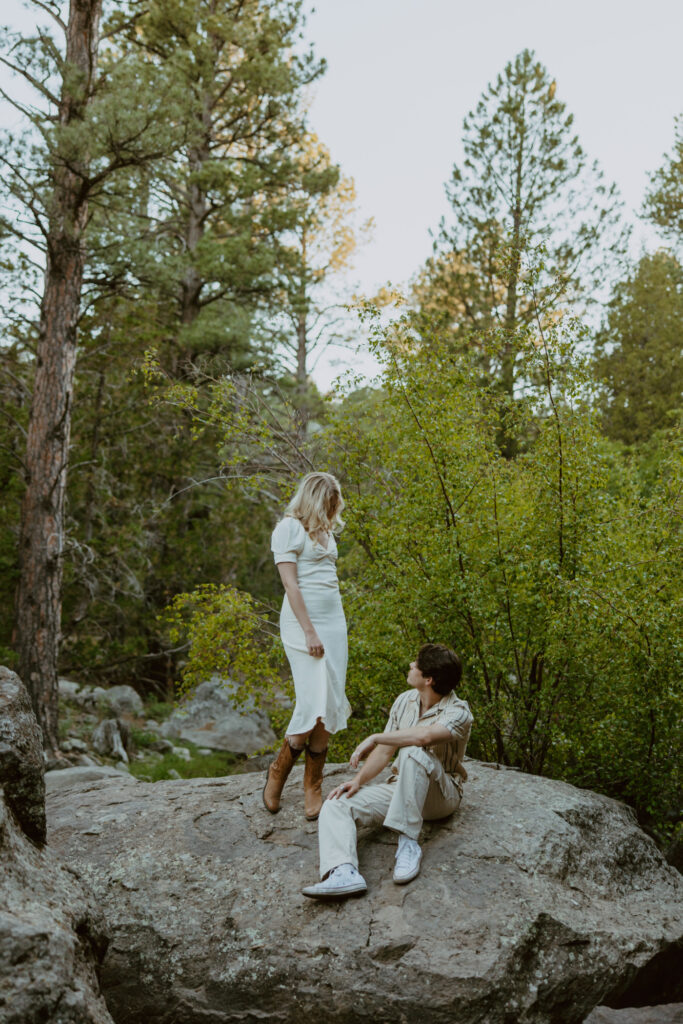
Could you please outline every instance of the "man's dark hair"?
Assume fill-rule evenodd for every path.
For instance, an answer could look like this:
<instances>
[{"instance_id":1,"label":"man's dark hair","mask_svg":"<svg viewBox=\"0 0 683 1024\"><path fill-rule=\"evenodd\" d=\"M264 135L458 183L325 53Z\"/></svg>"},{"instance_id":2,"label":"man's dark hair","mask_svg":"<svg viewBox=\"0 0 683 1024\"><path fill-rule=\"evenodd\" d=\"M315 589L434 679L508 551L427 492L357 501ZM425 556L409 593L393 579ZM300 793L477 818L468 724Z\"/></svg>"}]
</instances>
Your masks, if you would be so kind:
<instances>
[{"instance_id":1,"label":"man's dark hair","mask_svg":"<svg viewBox=\"0 0 683 1024\"><path fill-rule=\"evenodd\" d=\"M433 679L433 690L444 696L456 688L462 676L462 665L459 657L454 651L442 644L425 644L420 648L416 660L417 667L424 677Z\"/></svg>"}]
</instances>

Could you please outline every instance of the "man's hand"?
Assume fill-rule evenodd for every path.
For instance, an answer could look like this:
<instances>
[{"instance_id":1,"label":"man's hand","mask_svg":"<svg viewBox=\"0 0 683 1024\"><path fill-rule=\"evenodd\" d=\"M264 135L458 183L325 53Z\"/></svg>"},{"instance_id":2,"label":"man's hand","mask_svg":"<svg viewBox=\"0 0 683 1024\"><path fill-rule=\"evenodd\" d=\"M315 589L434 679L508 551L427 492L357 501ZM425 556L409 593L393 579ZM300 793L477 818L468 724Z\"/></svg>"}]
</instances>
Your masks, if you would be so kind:
<instances>
[{"instance_id":1,"label":"man's hand","mask_svg":"<svg viewBox=\"0 0 683 1024\"><path fill-rule=\"evenodd\" d=\"M370 736L360 743L353 752L350 758L350 766L354 769L358 769L360 761L364 760L377 746L374 736Z\"/></svg>"},{"instance_id":2,"label":"man's hand","mask_svg":"<svg viewBox=\"0 0 683 1024\"><path fill-rule=\"evenodd\" d=\"M328 795L327 800L338 799L345 794L347 798L352 796L360 790L360 784L357 777L353 779L343 783L331 791Z\"/></svg>"}]
</instances>

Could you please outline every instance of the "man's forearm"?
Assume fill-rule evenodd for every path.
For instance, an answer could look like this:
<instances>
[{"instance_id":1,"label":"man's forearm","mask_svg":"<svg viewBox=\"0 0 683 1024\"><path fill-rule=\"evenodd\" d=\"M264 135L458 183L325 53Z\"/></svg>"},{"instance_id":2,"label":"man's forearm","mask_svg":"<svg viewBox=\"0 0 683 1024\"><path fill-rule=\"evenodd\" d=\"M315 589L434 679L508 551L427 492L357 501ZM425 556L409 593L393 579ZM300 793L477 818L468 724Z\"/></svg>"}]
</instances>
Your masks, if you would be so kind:
<instances>
[{"instance_id":1,"label":"man's forearm","mask_svg":"<svg viewBox=\"0 0 683 1024\"><path fill-rule=\"evenodd\" d=\"M361 786L365 784L375 777L389 764L394 752L392 748L383 745L376 747L368 756L356 775L356 779Z\"/></svg>"},{"instance_id":2,"label":"man's forearm","mask_svg":"<svg viewBox=\"0 0 683 1024\"><path fill-rule=\"evenodd\" d=\"M417 727L376 734L372 734L369 738L373 740L376 745L387 746L395 749L410 746L427 746L442 739L450 739L450 733L446 730L439 730L444 732L444 736L434 736L433 730L428 727Z\"/></svg>"},{"instance_id":3,"label":"man's forearm","mask_svg":"<svg viewBox=\"0 0 683 1024\"><path fill-rule=\"evenodd\" d=\"M449 730L444 727L438 726L434 728L417 728L398 730L380 734L373 734L368 738L375 742L377 750L386 749L385 744L393 750L407 746L419 746L423 747L450 740L452 736ZM454 769L463 779L467 780L467 771L459 761Z\"/></svg>"}]
</instances>

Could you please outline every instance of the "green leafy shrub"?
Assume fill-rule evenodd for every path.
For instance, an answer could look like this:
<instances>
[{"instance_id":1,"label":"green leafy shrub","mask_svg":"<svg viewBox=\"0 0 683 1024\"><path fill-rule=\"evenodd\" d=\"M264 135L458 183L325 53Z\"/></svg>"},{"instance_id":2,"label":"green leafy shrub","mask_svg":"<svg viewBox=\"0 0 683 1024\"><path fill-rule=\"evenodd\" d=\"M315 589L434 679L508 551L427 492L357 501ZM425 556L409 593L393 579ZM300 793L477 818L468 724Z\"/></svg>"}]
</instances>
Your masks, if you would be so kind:
<instances>
[{"instance_id":1,"label":"green leafy shrub","mask_svg":"<svg viewBox=\"0 0 683 1024\"><path fill-rule=\"evenodd\" d=\"M681 541L683 450L680 432L670 431L663 456L649 464L646 475L601 433L591 375L578 353L586 345L584 328L570 320L516 334L518 392L512 397L481 380L481 346L488 346L487 360L495 360L512 342L500 333L474 337L476 358L416 329L410 317L374 332L374 352L383 364L382 387L371 394L343 396L316 437L317 465L340 475L347 499L346 529L340 541L344 602L349 626L350 654L347 690L354 712L348 729L333 738L330 757L345 758L362 735L383 727L391 702L404 687L407 664L423 641L443 641L461 652L466 669L461 692L470 702L476 719L470 751L478 757L571 781L627 800L660 835L670 834L680 792L677 757L683 660L683 561ZM245 692L276 690L280 684L279 642L266 610L246 594L224 587L207 587L176 599L170 611L174 643L183 635L192 641L184 680L190 686L216 671L244 681ZM505 457L501 438L515 437L515 457Z\"/></svg>"},{"instance_id":2,"label":"green leafy shrub","mask_svg":"<svg viewBox=\"0 0 683 1024\"><path fill-rule=\"evenodd\" d=\"M515 339L523 362L524 391L512 404L481 383L465 358L455 358L433 337L426 346L407 319L376 339L376 352L385 362L381 402L370 407L366 416L340 414L330 430L329 460L342 475L350 498L345 516L356 545L344 590L351 640L348 692L357 717L348 736L349 747L362 732L380 727L415 651L425 640L446 642L462 653L466 668L462 690L476 715L471 750L478 757L565 779L629 800L645 820L665 830L679 796L676 750L680 739L681 677L683 673L683 560L681 556L681 490L683 486L683 450L680 433L668 436L667 454L642 492L637 469L600 435L589 373L576 354L582 340L581 326L572 322ZM499 424L507 419L521 440L519 456L510 460L499 454Z\"/></svg>"}]
</instances>

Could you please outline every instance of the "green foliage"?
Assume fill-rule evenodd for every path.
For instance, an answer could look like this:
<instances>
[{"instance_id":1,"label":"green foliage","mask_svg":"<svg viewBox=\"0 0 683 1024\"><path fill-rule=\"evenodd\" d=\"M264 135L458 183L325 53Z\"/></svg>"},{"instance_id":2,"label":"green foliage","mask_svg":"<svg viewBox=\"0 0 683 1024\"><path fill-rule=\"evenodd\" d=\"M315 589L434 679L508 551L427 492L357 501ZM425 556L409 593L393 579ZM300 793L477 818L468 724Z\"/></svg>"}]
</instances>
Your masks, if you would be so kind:
<instances>
[{"instance_id":1,"label":"green foliage","mask_svg":"<svg viewBox=\"0 0 683 1024\"><path fill-rule=\"evenodd\" d=\"M244 760L238 755L224 751L212 751L208 754L200 754L196 745L183 741L183 746L190 750L192 756L189 760L169 752L159 755L149 755L143 760L133 759L129 766L130 774L144 781L153 782L166 780L173 777L169 773L172 769L182 778L203 778L222 777L234 773ZM133 736L135 743L145 751L150 744L146 741L147 734L134 731Z\"/></svg>"},{"instance_id":2,"label":"green foliage","mask_svg":"<svg viewBox=\"0 0 683 1024\"><path fill-rule=\"evenodd\" d=\"M673 256L665 252L643 256L631 276L617 285L608 308L606 322L598 337L596 345L595 373L606 382L606 394L603 402L605 431L608 436L629 445L645 442L657 431L673 424L683 408L683 268Z\"/></svg>"},{"instance_id":3,"label":"green foliage","mask_svg":"<svg viewBox=\"0 0 683 1024\"><path fill-rule=\"evenodd\" d=\"M679 434L671 434L666 456L649 467L646 488L637 464L624 461L600 433L589 367L573 354L585 342L585 330L571 320L539 335L527 330L516 335L525 384L525 397L511 405L498 389L483 385L471 361L454 357L448 339L419 337L409 316L386 330L375 328L374 353L384 364L383 389L359 402L353 393L330 414L317 464L340 473L348 502L341 544L344 600L350 635L348 694L355 712L347 731L334 737L332 757L347 756L361 735L383 727L391 702L404 687L406 666L421 642L444 641L461 652L467 669L462 692L472 703L476 721L471 750L476 756L563 778L631 801L644 819L664 832L680 785L674 766L683 667L680 534L683 445ZM260 677L275 684L275 674L264 669L275 638L249 596L210 590L193 596L188 624L184 597L174 609L191 639L186 679L199 681L215 670L248 678L260 668ZM514 429L530 439L525 452L510 460L499 454L498 424L514 416Z\"/></svg>"},{"instance_id":4,"label":"green foliage","mask_svg":"<svg viewBox=\"0 0 683 1024\"><path fill-rule=\"evenodd\" d=\"M556 82L531 51L522 50L485 90L475 110L468 114L463 125L464 161L455 167L445 189L453 211L452 225L443 222L435 253L416 282L414 297L420 309L450 331L460 351L473 343L467 331L503 323L507 329L494 360L482 360L482 369L511 395L518 375L515 331L584 294L589 294L604 277L610 255L621 250L616 189L605 185L596 164L590 165L574 131L573 117L556 95ZM537 272L533 299L525 268L537 265L539 248L546 252L541 274Z\"/></svg>"},{"instance_id":5,"label":"green foliage","mask_svg":"<svg viewBox=\"0 0 683 1024\"><path fill-rule=\"evenodd\" d=\"M122 50L142 69L151 66L164 73L182 98L176 118L181 130L179 144L144 175L112 197L121 219L102 223L102 231L119 240L122 223L128 222L130 240L114 264L158 295L159 343L163 344L164 365L178 377L199 357L228 359L233 366L250 364L259 331L255 316L269 307L278 266L278 239L297 218L289 198L290 184L297 175L304 131L300 89L319 76L324 67L296 45L301 19L301 0L224 0L219 5L208 0L153 0L133 21L120 16Z\"/></svg>"},{"instance_id":6,"label":"green foliage","mask_svg":"<svg viewBox=\"0 0 683 1024\"><path fill-rule=\"evenodd\" d=\"M651 188L645 200L644 209L645 215L662 229L663 233L676 244L683 242L683 114L676 119L676 136L673 153L667 156L662 167L651 176Z\"/></svg>"},{"instance_id":7,"label":"green foliage","mask_svg":"<svg viewBox=\"0 0 683 1024\"><path fill-rule=\"evenodd\" d=\"M576 323L559 321L558 307L591 295L619 247L616 194L589 165L549 73L527 50L508 63L464 123L464 157L447 189L454 216L415 288L417 311L387 330L369 326L384 373L381 387L343 390L326 401L306 379L319 313L323 343L347 328L327 321L327 275L345 267L353 247L353 187L306 130L301 90L323 70L298 44L302 8L299 0L151 0L143 9L133 0L115 5L101 49L97 87L82 117L62 128L48 115L62 71L58 43L48 32L7 43L8 60L43 85L37 105L25 111L29 133L5 139L0 273L8 294L0 363L2 426L0 449L0 657L11 660L12 606L19 571L16 535L24 486L22 456L32 381L43 241L53 177L87 155L90 214L68 481L61 669L93 681L129 681L148 694L146 714L163 719L181 667L184 691L218 671L269 707L277 730L286 724L281 695L292 695L275 622L281 590L267 550L270 529L299 475L315 466L340 475L348 502L340 564L351 646L348 685L354 712L347 730L333 738L331 758L343 759L366 731L381 728L417 645L442 640L461 650L467 668L463 689L476 714L471 753L573 781L628 799L661 834L670 828L677 797L681 669L681 436L672 413L680 406L681 269L670 255L647 256L614 293L592 369L577 359L587 335ZM676 241L681 234L681 131L673 151L652 182L646 213ZM197 755L190 761L152 753L130 770L148 777L224 774L238 763L228 754ZM290 343L296 333L297 376L272 377L285 362L283 323ZM602 423L610 437L639 448L625 455L599 432ZM597 366L608 396L596 397L590 373ZM80 726L63 707L60 735ZM137 745L147 751L150 736L136 731ZM16 215L27 201L36 220Z\"/></svg>"},{"instance_id":8,"label":"green foliage","mask_svg":"<svg viewBox=\"0 0 683 1024\"><path fill-rule=\"evenodd\" d=\"M158 722L162 722L172 714L174 709L174 704L167 701L160 701L154 696L150 696L145 701L145 709L144 714L146 718Z\"/></svg>"},{"instance_id":9,"label":"green foliage","mask_svg":"<svg viewBox=\"0 0 683 1024\"><path fill-rule=\"evenodd\" d=\"M179 688L181 693L189 691L215 673L238 684L235 694L236 704L243 704L252 696L262 703L276 704L283 691L292 697L291 685L283 685L281 678L283 655L278 635L269 622L267 608L258 605L249 594L228 586L207 584L197 588L191 593L177 595L163 615L170 642L174 644L186 638L191 646Z\"/></svg>"},{"instance_id":10,"label":"green foliage","mask_svg":"<svg viewBox=\"0 0 683 1024\"><path fill-rule=\"evenodd\" d=\"M643 495L634 468L615 455L601 436L590 402L590 376L571 354L578 342L576 325L559 326L541 338L526 333L517 337L528 383L526 400L515 412L528 432L533 424L536 441L514 461L501 458L496 443L499 395L481 386L464 360L454 360L438 338L417 340L406 321L376 345L386 362L384 395L365 415L341 413L330 429L330 450L351 497L346 511L347 529L359 547L348 561L344 594L351 638L349 696L357 718L348 736L349 748L360 733L380 728L418 645L426 641L447 642L463 654L466 670L463 691L475 713L472 752L479 756L574 781L626 799L661 827L676 802L677 780L674 755L678 729L682 659L680 489L683 479L681 436L670 437L670 454Z\"/></svg>"}]
</instances>

